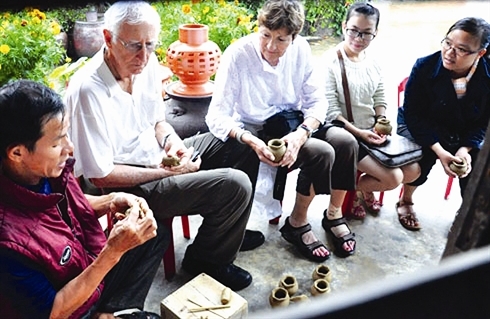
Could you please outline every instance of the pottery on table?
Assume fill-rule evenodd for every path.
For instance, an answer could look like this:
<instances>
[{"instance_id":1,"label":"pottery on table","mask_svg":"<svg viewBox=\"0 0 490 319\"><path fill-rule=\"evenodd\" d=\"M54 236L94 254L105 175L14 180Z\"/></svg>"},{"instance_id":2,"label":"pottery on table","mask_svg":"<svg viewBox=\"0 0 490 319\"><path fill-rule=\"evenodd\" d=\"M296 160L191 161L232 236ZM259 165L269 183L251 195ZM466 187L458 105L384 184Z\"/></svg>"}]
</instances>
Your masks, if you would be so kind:
<instances>
[{"instance_id":1,"label":"pottery on table","mask_svg":"<svg viewBox=\"0 0 490 319\"><path fill-rule=\"evenodd\" d=\"M290 299L288 292L285 288L281 287L278 287L273 289L270 295L269 300L270 304L273 308L278 307L285 307L289 305Z\"/></svg>"},{"instance_id":2,"label":"pottery on table","mask_svg":"<svg viewBox=\"0 0 490 319\"><path fill-rule=\"evenodd\" d=\"M325 279L316 279L311 287L311 290L310 290L313 296L316 296L326 294L330 292L330 286L329 282Z\"/></svg>"},{"instance_id":3,"label":"pottery on table","mask_svg":"<svg viewBox=\"0 0 490 319\"><path fill-rule=\"evenodd\" d=\"M291 275L286 275L280 280L279 285L281 287L285 288L288 292L289 296L291 296L295 294L298 290L298 283L295 277Z\"/></svg>"},{"instance_id":4,"label":"pottery on table","mask_svg":"<svg viewBox=\"0 0 490 319\"><path fill-rule=\"evenodd\" d=\"M463 175L467 170L468 169L468 165L466 159L461 157L457 157L462 161L460 162L452 161L449 166L450 169L459 176Z\"/></svg>"},{"instance_id":5,"label":"pottery on table","mask_svg":"<svg viewBox=\"0 0 490 319\"><path fill-rule=\"evenodd\" d=\"M280 162L285 153L287 148L284 141L280 139L270 139L267 144L269 149L273 154L274 158L273 162L277 163Z\"/></svg>"},{"instance_id":6,"label":"pottery on table","mask_svg":"<svg viewBox=\"0 0 490 319\"><path fill-rule=\"evenodd\" d=\"M321 264L322 265L318 265L314 270L312 274L312 279L315 280L320 279L324 279L328 281L329 282L331 282L332 278L332 273L329 267L325 265Z\"/></svg>"},{"instance_id":7,"label":"pottery on table","mask_svg":"<svg viewBox=\"0 0 490 319\"><path fill-rule=\"evenodd\" d=\"M389 120L385 118L379 118L376 123L374 127L375 130L380 134L387 135L391 135L392 129L392 125L390 124L390 120Z\"/></svg>"}]
</instances>

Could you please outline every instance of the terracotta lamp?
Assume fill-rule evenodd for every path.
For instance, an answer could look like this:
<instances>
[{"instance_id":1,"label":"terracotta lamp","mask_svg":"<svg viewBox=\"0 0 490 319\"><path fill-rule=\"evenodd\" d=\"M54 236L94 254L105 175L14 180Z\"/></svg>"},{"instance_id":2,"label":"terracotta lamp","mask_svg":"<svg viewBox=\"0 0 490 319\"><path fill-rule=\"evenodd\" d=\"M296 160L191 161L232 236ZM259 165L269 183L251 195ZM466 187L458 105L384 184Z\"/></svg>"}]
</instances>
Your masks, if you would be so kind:
<instances>
[{"instance_id":1,"label":"terracotta lamp","mask_svg":"<svg viewBox=\"0 0 490 319\"><path fill-rule=\"evenodd\" d=\"M220 61L221 51L217 44L208 39L208 26L201 24L184 24L179 27L179 39L170 45L167 51L167 64L170 69L180 80L173 85L167 86L167 93L180 96L199 97L207 97L212 95L213 91L213 84L209 79L217 70Z\"/></svg>"}]
</instances>

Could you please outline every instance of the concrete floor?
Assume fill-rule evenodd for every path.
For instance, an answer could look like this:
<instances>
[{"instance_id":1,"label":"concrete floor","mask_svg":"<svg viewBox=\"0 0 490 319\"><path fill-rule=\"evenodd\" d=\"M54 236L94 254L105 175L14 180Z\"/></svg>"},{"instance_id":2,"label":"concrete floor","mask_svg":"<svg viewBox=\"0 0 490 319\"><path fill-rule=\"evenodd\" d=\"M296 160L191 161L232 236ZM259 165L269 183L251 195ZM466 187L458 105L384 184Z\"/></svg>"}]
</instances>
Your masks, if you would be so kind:
<instances>
[{"instance_id":1,"label":"concrete floor","mask_svg":"<svg viewBox=\"0 0 490 319\"><path fill-rule=\"evenodd\" d=\"M448 232L461 201L458 183L454 183L450 197L445 201L443 197L447 179L438 163L429 177L429 181L414 194L415 209L424 229L418 232L407 231L399 224L394 207L400 190L386 192L383 206L379 216L369 216L363 221L350 221L350 227L356 233L357 247L355 255L345 259L333 256L324 263L331 269L333 275L331 295L348 290L365 283L404 275L438 265L445 246ZM268 300L269 294L285 274L293 274L299 282L299 294L303 293L310 297L311 275L317 264L306 260L287 242L280 235L279 229L291 211L295 194L294 187L296 171L289 174L283 209L283 214L279 225L269 225L266 218L257 211L253 210L248 228L262 231L266 237L265 244L253 251L239 253L235 263L250 272L254 278L252 285L237 293L247 300L249 314L254 315L271 309ZM145 305L146 310L160 313L160 302L167 296L192 279L180 266L185 248L192 240L187 240L183 237L179 219L173 225L175 244L177 273L171 281L164 280L163 265L156 276ZM329 196L324 195L315 197L309 211L310 222L315 233L328 247L332 245L321 226L322 211L328 206ZM201 222L200 216L191 216L191 236L194 237Z\"/></svg>"}]
</instances>

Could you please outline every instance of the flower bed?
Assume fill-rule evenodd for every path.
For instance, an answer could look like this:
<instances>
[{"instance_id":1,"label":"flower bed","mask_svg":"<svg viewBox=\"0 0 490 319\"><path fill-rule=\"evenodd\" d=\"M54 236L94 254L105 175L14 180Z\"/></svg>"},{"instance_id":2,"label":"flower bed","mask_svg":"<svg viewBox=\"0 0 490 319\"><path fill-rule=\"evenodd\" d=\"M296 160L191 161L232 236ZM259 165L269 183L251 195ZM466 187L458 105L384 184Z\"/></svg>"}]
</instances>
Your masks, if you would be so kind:
<instances>
[{"instance_id":1,"label":"flower bed","mask_svg":"<svg viewBox=\"0 0 490 319\"><path fill-rule=\"evenodd\" d=\"M30 8L17 12L5 12L0 15L0 86L11 80L23 78L29 79L47 84L46 75L50 73L54 68L64 62L66 56L66 52L61 43L57 41L56 37L60 32L61 26L54 20L47 18L45 13L37 9Z\"/></svg>"}]
</instances>

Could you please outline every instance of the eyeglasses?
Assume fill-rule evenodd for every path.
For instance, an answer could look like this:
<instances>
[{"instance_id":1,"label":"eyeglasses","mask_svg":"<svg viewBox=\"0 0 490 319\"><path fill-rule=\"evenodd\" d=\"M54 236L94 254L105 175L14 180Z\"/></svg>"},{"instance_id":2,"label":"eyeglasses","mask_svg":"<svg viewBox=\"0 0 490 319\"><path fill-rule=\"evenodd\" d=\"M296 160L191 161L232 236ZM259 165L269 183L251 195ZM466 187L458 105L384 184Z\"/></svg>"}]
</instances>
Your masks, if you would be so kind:
<instances>
[{"instance_id":1,"label":"eyeglasses","mask_svg":"<svg viewBox=\"0 0 490 319\"><path fill-rule=\"evenodd\" d=\"M132 53L136 53L142 50L144 46L149 53L153 52L159 46L159 42L157 41L145 42L144 44L140 42L132 42L128 43L121 39L117 34L113 34L121 43L124 47L127 50Z\"/></svg>"},{"instance_id":2,"label":"eyeglasses","mask_svg":"<svg viewBox=\"0 0 490 319\"><path fill-rule=\"evenodd\" d=\"M442 49L446 50L453 49L453 50L457 56L462 57L473 54L479 52L479 50L475 51L471 51L466 49L456 47L446 38L445 38L441 41L441 45Z\"/></svg>"},{"instance_id":3,"label":"eyeglasses","mask_svg":"<svg viewBox=\"0 0 490 319\"><path fill-rule=\"evenodd\" d=\"M360 37L360 38L364 40L369 41L373 40L376 35L372 33L366 32L361 32L354 29L346 29L346 33L349 37L354 38Z\"/></svg>"}]
</instances>

